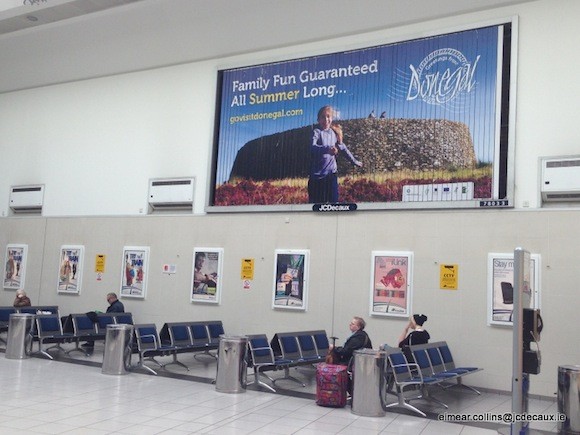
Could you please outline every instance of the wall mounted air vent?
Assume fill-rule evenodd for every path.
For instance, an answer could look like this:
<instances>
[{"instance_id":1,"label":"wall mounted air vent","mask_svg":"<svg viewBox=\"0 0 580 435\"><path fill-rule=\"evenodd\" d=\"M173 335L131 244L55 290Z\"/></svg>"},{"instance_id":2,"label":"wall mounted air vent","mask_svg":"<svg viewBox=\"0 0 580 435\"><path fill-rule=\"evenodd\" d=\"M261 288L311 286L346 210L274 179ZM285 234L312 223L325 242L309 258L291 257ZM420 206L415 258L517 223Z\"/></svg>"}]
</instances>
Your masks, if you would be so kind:
<instances>
[{"instance_id":1,"label":"wall mounted air vent","mask_svg":"<svg viewBox=\"0 0 580 435\"><path fill-rule=\"evenodd\" d=\"M150 179L148 203L153 210L193 210L194 186L194 178L177 178L173 179Z\"/></svg>"},{"instance_id":2,"label":"wall mounted air vent","mask_svg":"<svg viewBox=\"0 0 580 435\"><path fill-rule=\"evenodd\" d=\"M570 157L545 157L540 159L541 165L541 183L540 189L543 202L573 202L580 201L580 156L574 156Z\"/></svg>"},{"instance_id":3,"label":"wall mounted air vent","mask_svg":"<svg viewBox=\"0 0 580 435\"><path fill-rule=\"evenodd\" d=\"M16 213L37 213L41 212L43 205L44 185L28 185L26 186L12 186L10 192L10 208Z\"/></svg>"}]
</instances>

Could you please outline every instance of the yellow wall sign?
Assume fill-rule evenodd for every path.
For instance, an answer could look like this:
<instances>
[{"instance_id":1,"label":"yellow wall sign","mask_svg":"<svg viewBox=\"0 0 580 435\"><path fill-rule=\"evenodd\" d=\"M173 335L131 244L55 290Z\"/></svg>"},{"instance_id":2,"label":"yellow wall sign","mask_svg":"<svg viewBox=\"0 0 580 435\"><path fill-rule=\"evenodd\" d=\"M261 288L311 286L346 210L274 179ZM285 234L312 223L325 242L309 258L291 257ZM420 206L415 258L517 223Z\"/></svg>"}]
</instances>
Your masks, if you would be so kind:
<instances>
[{"instance_id":1,"label":"yellow wall sign","mask_svg":"<svg viewBox=\"0 0 580 435\"><path fill-rule=\"evenodd\" d=\"M241 264L241 279L244 280L253 280L254 278L254 259L252 258L243 258Z\"/></svg>"},{"instance_id":2,"label":"yellow wall sign","mask_svg":"<svg viewBox=\"0 0 580 435\"><path fill-rule=\"evenodd\" d=\"M95 260L95 272L98 273L103 273L105 272L105 268L106 256L101 254L97 254Z\"/></svg>"},{"instance_id":3,"label":"yellow wall sign","mask_svg":"<svg viewBox=\"0 0 580 435\"><path fill-rule=\"evenodd\" d=\"M440 289L457 290L458 276L458 264L440 264Z\"/></svg>"}]
</instances>

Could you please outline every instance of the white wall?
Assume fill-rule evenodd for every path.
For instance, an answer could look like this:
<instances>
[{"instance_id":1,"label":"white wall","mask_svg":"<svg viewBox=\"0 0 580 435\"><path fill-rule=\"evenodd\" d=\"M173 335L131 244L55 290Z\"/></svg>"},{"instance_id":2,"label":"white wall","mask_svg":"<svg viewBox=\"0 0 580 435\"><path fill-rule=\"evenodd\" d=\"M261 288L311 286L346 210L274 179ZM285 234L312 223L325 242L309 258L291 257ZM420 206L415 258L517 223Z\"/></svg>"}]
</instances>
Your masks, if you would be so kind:
<instances>
[{"instance_id":1,"label":"white wall","mask_svg":"<svg viewBox=\"0 0 580 435\"><path fill-rule=\"evenodd\" d=\"M345 339L351 315L367 316L371 250L407 250L415 252L414 311L429 314L428 328L434 340L449 340L458 360L466 364L480 364L486 369L471 381L478 386L507 390L511 389L511 331L486 325L487 252L512 252L517 245L542 255L542 311L546 326L542 339L543 373L532 378L531 392L553 397L557 365L580 363L580 352L573 324L580 306L577 290L578 209L538 210L538 156L577 154L580 131L575 117L580 85L572 77L580 66L576 52L580 42L575 20L580 14L580 1L560 0L556 9L551 0L542 0L519 6L273 51L4 94L0 95L0 215L7 216L9 185L42 183L46 185L44 217L0 218L0 250L8 243L27 243L29 247L26 287L34 303L59 305L63 313L105 308L104 294L119 289L123 245L151 246L151 266L147 300L124 300L138 321L162 322L175 320L221 318L230 332L247 333L321 327ZM305 213L204 215L213 129L217 69L373 45L508 17L519 15L515 175L516 210L380 211L328 216ZM311 250L310 301L307 313L270 310L274 252L278 248L298 248ZM195 216L144 216L149 177L196 176ZM189 303L193 246L224 247L224 294L220 307ZM86 247L83 286L80 296L57 295L58 252L61 244L81 244ZM405 321L372 317L368 329L375 345L396 340ZM458 263L461 287L456 291L439 291L438 268L439 263ZM256 277L250 291L240 288L240 260L247 257L256 259ZM96 254L107 255L107 270L102 281L95 280L94 261ZM160 273L162 263L177 264L178 274L168 276ZM13 292L0 290L0 305L12 304ZM526 200L531 209L521 208Z\"/></svg>"}]
</instances>

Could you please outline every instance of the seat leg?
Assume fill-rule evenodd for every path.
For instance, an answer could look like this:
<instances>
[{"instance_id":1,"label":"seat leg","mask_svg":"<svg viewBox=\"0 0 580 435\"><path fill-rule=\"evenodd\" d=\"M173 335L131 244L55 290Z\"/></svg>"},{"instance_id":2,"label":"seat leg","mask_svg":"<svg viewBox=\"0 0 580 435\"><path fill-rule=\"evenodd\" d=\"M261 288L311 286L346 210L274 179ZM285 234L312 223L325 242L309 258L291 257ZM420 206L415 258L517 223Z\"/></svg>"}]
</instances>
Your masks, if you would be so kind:
<instances>
[{"instance_id":1,"label":"seat leg","mask_svg":"<svg viewBox=\"0 0 580 435\"><path fill-rule=\"evenodd\" d=\"M145 359L141 354L139 356L139 360L136 366L134 367L139 368L139 367L143 368L148 371L154 375L157 375L157 372L151 368L144 364ZM147 360L151 360L156 363L159 364L154 358L150 357L151 358L146 358Z\"/></svg>"},{"instance_id":2,"label":"seat leg","mask_svg":"<svg viewBox=\"0 0 580 435\"><path fill-rule=\"evenodd\" d=\"M206 350L202 352L204 353L195 353L194 355L194 359L198 360L198 357L201 356L208 356L214 359L218 359L217 354L212 353L208 350Z\"/></svg>"},{"instance_id":3,"label":"seat leg","mask_svg":"<svg viewBox=\"0 0 580 435\"><path fill-rule=\"evenodd\" d=\"M289 369L290 368L286 367L284 369L285 374L284 377L275 379L274 378L273 383L280 380L284 380L286 379L291 380L299 384L303 387L307 386L306 385L296 378L290 375Z\"/></svg>"},{"instance_id":4,"label":"seat leg","mask_svg":"<svg viewBox=\"0 0 580 435\"><path fill-rule=\"evenodd\" d=\"M442 386L443 389L448 389L454 387L462 387L468 389L472 391L478 395L481 395L481 392L474 388L470 386L466 385L462 383L462 377L458 377L457 379L457 383Z\"/></svg>"},{"instance_id":5,"label":"seat leg","mask_svg":"<svg viewBox=\"0 0 580 435\"><path fill-rule=\"evenodd\" d=\"M76 341L75 344L75 348L65 351L65 354L68 355L73 352L77 351L82 353L87 357L91 355L92 354L88 352L84 349L80 347L80 341Z\"/></svg>"},{"instance_id":6,"label":"seat leg","mask_svg":"<svg viewBox=\"0 0 580 435\"><path fill-rule=\"evenodd\" d=\"M150 372L154 375L157 375L157 372L143 363L142 362L139 366L145 369Z\"/></svg>"},{"instance_id":7,"label":"seat leg","mask_svg":"<svg viewBox=\"0 0 580 435\"><path fill-rule=\"evenodd\" d=\"M428 388L424 386L423 389L423 398L430 401L437 403L447 409L448 409L448 406L443 402L431 395L429 390Z\"/></svg>"},{"instance_id":8,"label":"seat leg","mask_svg":"<svg viewBox=\"0 0 580 435\"><path fill-rule=\"evenodd\" d=\"M41 344L39 341L39 347L38 351L29 353L32 355L36 355L40 354L45 356L49 359L54 361L54 357L48 353L48 347L47 349L43 349Z\"/></svg>"},{"instance_id":9,"label":"seat leg","mask_svg":"<svg viewBox=\"0 0 580 435\"><path fill-rule=\"evenodd\" d=\"M255 367L254 368L254 381L250 383L250 385L254 383L264 387L269 390L275 393L276 393L276 390L271 386L261 380L260 377L261 374L267 377L268 379L273 380L269 376L264 373L259 371L260 370Z\"/></svg>"},{"instance_id":10,"label":"seat leg","mask_svg":"<svg viewBox=\"0 0 580 435\"><path fill-rule=\"evenodd\" d=\"M385 406L385 408L400 407L406 409L408 409L416 413L417 413L423 417L426 417L426 414L417 408L406 401L402 393L398 392L397 395L397 402L392 403Z\"/></svg>"},{"instance_id":11,"label":"seat leg","mask_svg":"<svg viewBox=\"0 0 580 435\"><path fill-rule=\"evenodd\" d=\"M189 368L183 363L177 359L177 355L175 354L173 354L173 361L164 365L165 366L161 366L164 367L168 365L173 364L179 365L186 369L188 372L189 370Z\"/></svg>"},{"instance_id":12,"label":"seat leg","mask_svg":"<svg viewBox=\"0 0 580 435\"><path fill-rule=\"evenodd\" d=\"M399 401L397 402L388 404L385 408L389 408L398 407L408 409L418 414L422 417L426 417L428 416L424 412L403 400L399 399Z\"/></svg>"}]
</instances>

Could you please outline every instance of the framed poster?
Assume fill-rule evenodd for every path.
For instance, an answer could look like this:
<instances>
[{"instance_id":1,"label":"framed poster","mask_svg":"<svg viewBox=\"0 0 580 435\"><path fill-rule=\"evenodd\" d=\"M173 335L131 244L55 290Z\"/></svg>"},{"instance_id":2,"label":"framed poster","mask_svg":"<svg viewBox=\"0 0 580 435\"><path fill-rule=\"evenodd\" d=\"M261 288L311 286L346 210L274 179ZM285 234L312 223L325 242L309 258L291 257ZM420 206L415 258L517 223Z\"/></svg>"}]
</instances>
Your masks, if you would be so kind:
<instances>
[{"instance_id":1,"label":"framed poster","mask_svg":"<svg viewBox=\"0 0 580 435\"><path fill-rule=\"evenodd\" d=\"M511 125L516 61L516 26L509 21L446 33L436 32L382 45L221 70L218 74L218 92L209 211L230 211L311 210L314 203L356 203L360 209L513 207L513 165L507 164L513 157L513 129Z\"/></svg>"},{"instance_id":2,"label":"framed poster","mask_svg":"<svg viewBox=\"0 0 580 435\"><path fill-rule=\"evenodd\" d=\"M274 278L274 286L272 298L272 308L276 309L307 310L309 256L309 250L275 250Z\"/></svg>"},{"instance_id":3,"label":"framed poster","mask_svg":"<svg viewBox=\"0 0 580 435\"><path fill-rule=\"evenodd\" d=\"M27 249L27 245L23 244L8 244L6 248L5 260L4 289L10 289L17 290L20 288L24 288L26 269Z\"/></svg>"},{"instance_id":4,"label":"framed poster","mask_svg":"<svg viewBox=\"0 0 580 435\"><path fill-rule=\"evenodd\" d=\"M193 266L191 292L191 302L198 302L219 304L221 299L221 285L223 257L223 248L194 248L193 253Z\"/></svg>"},{"instance_id":5,"label":"framed poster","mask_svg":"<svg viewBox=\"0 0 580 435\"><path fill-rule=\"evenodd\" d=\"M512 324L514 281L514 255L505 253L488 253L488 325L500 325L511 326ZM530 268L530 280L529 293L522 301L523 308L540 308L540 284L541 256L538 254L531 254L530 259L531 263Z\"/></svg>"},{"instance_id":6,"label":"framed poster","mask_svg":"<svg viewBox=\"0 0 580 435\"><path fill-rule=\"evenodd\" d=\"M123 257L121 277L121 288L120 295L123 297L145 299L147 291L147 276L149 265L149 247L127 246L123 248Z\"/></svg>"},{"instance_id":7,"label":"framed poster","mask_svg":"<svg viewBox=\"0 0 580 435\"><path fill-rule=\"evenodd\" d=\"M84 246L78 245L63 245L60 250L57 292L60 293L79 294L81 289L82 279L82 272L84 256Z\"/></svg>"},{"instance_id":8,"label":"framed poster","mask_svg":"<svg viewBox=\"0 0 580 435\"><path fill-rule=\"evenodd\" d=\"M387 251L373 251L371 265L371 284L370 315L379 316L386 316L403 317L408 318L411 314L412 299L413 259L413 252Z\"/></svg>"}]
</instances>

